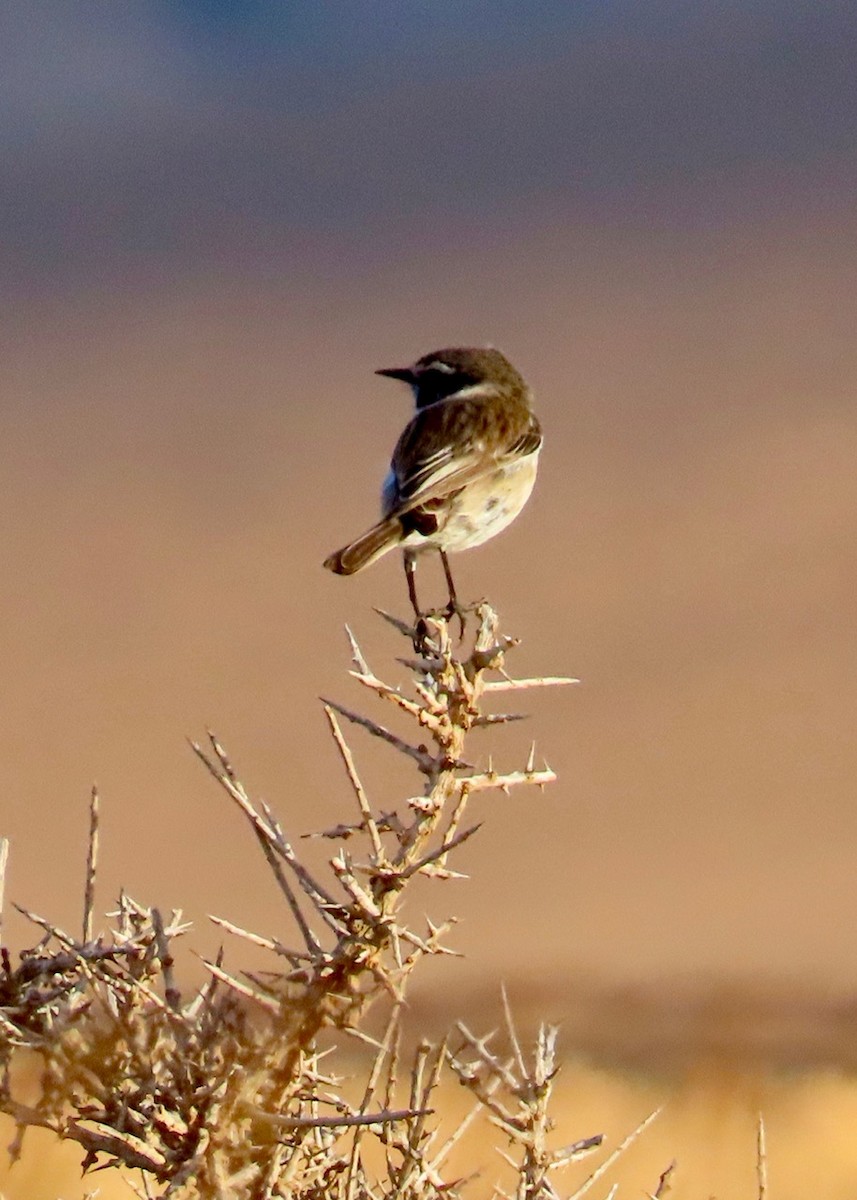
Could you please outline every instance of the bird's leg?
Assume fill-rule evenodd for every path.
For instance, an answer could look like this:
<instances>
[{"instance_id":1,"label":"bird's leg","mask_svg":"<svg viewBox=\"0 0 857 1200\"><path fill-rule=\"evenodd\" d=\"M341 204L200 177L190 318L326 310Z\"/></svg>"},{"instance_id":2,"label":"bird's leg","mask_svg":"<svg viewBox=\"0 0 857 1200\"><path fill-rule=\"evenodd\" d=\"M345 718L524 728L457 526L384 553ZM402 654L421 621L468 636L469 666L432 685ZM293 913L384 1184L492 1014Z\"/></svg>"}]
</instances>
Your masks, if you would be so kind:
<instances>
[{"instance_id":1,"label":"bird's leg","mask_svg":"<svg viewBox=\"0 0 857 1200\"><path fill-rule=\"evenodd\" d=\"M423 614L419 606L416 590L415 576L416 556L404 550L403 559L407 582L409 596L415 615L415 622L413 643L416 653L421 654L426 653L427 627Z\"/></svg>"},{"instance_id":2,"label":"bird's leg","mask_svg":"<svg viewBox=\"0 0 857 1200\"><path fill-rule=\"evenodd\" d=\"M403 555L403 561L407 582L409 598L412 605L417 623L422 619L423 615L419 606L416 590L415 575L415 556L405 551Z\"/></svg>"},{"instance_id":3,"label":"bird's leg","mask_svg":"<svg viewBox=\"0 0 857 1200\"><path fill-rule=\"evenodd\" d=\"M457 615L460 623L460 639L463 639L465 630L465 621L464 612L458 600L447 555L444 550L439 550L447 583L449 595L448 605L445 611L447 619L451 619L453 615Z\"/></svg>"}]
</instances>

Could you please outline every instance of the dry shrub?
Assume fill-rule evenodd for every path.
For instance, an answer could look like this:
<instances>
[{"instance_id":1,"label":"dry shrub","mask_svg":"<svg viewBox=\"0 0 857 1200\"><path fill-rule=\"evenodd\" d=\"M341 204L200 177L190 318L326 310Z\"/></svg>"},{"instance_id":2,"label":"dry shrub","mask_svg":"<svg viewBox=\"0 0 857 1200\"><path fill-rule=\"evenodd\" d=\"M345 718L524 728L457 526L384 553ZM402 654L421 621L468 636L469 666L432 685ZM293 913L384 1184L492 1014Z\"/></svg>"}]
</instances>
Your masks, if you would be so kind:
<instances>
[{"instance_id":1,"label":"dry shrub","mask_svg":"<svg viewBox=\"0 0 857 1200\"><path fill-rule=\"evenodd\" d=\"M172 942L188 931L177 911L168 916L121 895L109 940L91 935L98 837L98 796L93 794L82 938L76 939L34 913L26 914L45 935L13 965L4 949L0 990L3 1079L0 1107L17 1123L16 1153L27 1126L43 1126L82 1146L84 1169L113 1164L129 1169L139 1195L179 1198L298 1197L302 1200L413 1200L457 1193L467 1180L446 1177L445 1162L474 1116L481 1111L497 1126L519 1197L555 1197L555 1175L601 1145L600 1135L553 1146L548 1105L557 1067L555 1030L543 1028L531 1053L522 1050L507 1006L502 1044L458 1026L440 1046L421 1042L404 1062L400 1016L410 977L424 957L452 953L446 942L451 923L412 928L403 903L415 877L452 878L455 852L479 827L464 823L469 799L477 791L551 783L555 775L531 759L518 771L475 770L463 757L469 731L514 720L516 715L483 713L483 703L499 693L570 682L556 677L513 681L504 670L513 640L499 635L494 611L484 604L476 610L476 630L467 653L457 651L446 621L431 619L416 640L412 628L387 617L413 647L403 661L411 674L410 696L375 676L350 634L355 680L411 722L417 735L410 741L370 718L328 701L324 709L356 803L356 820L320 833L336 845L324 880L305 867L269 806L251 799L215 736L194 750L249 823L294 922L294 947L220 921L225 930L270 954L271 970L233 975L220 960L207 963L207 983L187 999L176 980ZM360 726L410 759L423 786L391 813L375 811L360 780L339 720ZM473 1095L473 1111L448 1134L432 1104L443 1072L450 1070ZM14 1063L24 1050L37 1055L42 1080L37 1101L28 1104L16 1093ZM579 1198L601 1178L621 1146L576 1187ZM371 1036L364 1020L371 1005L382 1011L381 1035ZM364 1052L365 1074L352 1080L355 1044ZM666 1194L666 1172L655 1195Z\"/></svg>"}]
</instances>

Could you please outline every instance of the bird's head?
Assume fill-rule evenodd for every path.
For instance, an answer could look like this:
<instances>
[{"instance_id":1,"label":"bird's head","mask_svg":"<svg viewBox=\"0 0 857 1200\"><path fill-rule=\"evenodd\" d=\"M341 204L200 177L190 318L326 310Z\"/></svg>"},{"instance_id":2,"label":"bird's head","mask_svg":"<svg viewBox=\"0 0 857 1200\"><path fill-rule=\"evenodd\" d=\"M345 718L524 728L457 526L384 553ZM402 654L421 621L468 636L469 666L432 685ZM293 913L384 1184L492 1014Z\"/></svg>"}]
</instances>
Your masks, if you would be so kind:
<instances>
[{"instance_id":1,"label":"bird's head","mask_svg":"<svg viewBox=\"0 0 857 1200\"><path fill-rule=\"evenodd\" d=\"M502 394L528 395L526 385L520 374L500 351L492 347L480 348L448 348L425 355L410 367L380 369L375 373L407 382L413 388L417 409L457 395Z\"/></svg>"}]
</instances>

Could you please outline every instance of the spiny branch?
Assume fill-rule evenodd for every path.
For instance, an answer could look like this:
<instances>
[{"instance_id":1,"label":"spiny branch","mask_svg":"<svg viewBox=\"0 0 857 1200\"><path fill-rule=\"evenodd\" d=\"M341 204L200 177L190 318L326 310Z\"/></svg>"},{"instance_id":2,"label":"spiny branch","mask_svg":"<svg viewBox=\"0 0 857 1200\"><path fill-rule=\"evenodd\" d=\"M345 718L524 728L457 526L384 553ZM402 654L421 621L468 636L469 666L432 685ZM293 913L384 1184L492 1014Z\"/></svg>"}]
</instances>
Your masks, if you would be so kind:
<instances>
[{"instance_id":1,"label":"spiny branch","mask_svg":"<svg viewBox=\"0 0 857 1200\"><path fill-rule=\"evenodd\" d=\"M557 1067L555 1030L541 1029L530 1059L525 1055L504 998L508 1054L459 1024L460 1050L419 1042L408 1068L401 1033L402 1004L413 972L424 957L455 955L447 941L456 920L413 922L405 909L411 881L420 876L439 881L464 877L453 865L482 822L464 824L468 805L478 792L551 783L556 775L531 752L522 768L503 771L468 763L465 748L470 731L521 719L521 714L484 711L492 694L575 682L560 676L512 679L505 662L518 641L500 634L493 609L478 606L471 643L461 650L444 619L427 618L417 653L403 660L411 678L406 688L390 684L372 669L350 628L351 678L411 729L400 732L334 700L324 701L324 713L356 807L354 818L318 835L336 843L323 872L304 863L271 807L252 797L215 734L192 749L250 827L298 934L295 947L217 916L210 919L226 934L270 957L269 970L241 971L226 965L223 951L203 959L207 980L189 993L178 984L173 942L188 930L177 910L168 916L121 893L109 936L93 937L99 806L98 791L91 792L81 940L24 908L40 939L13 970L7 954L0 962L0 1066L7 1072L0 1105L19 1127L43 1126L82 1146L84 1168L116 1164L143 1172L145 1196L162 1200L244 1200L436 1200L457 1193L464 1180L444 1177L445 1163L481 1110L513 1140L520 1200L550 1200L557 1195L547 1176L595 1149L600 1135L550 1149L548 1104ZM421 785L390 811L380 810L365 787L339 717L366 731L417 766ZM475 1106L447 1135L438 1131L436 1094L448 1066L471 1091ZM20 1046L40 1056L43 1067L39 1101L28 1107L12 1094L8 1065ZM348 1101L333 1064L353 1065L355 1045L370 1056L359 1101ZM374 1037L361 1023L375 1004L390 1006L383 1034ZM384 618L414 645L414 629L386 613ZM0 918L5 854L0 842ZM603 1174L603 1164L577 1195Z\"/></svg>"}]
</instances>

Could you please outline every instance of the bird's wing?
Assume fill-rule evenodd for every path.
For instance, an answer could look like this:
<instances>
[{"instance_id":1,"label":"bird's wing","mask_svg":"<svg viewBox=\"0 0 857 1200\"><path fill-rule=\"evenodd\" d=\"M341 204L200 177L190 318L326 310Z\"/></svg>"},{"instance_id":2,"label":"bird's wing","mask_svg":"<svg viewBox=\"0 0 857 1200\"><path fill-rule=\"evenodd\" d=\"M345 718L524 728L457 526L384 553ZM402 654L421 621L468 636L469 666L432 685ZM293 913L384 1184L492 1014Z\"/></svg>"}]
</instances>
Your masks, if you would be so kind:
<instances>
[{"instance_id":1,"label":"bird's wing","mask_svg":"<svg viewBox=\"0 0 857 1200\"><path fill-rule=\"evenodd\" d=\"M493 470L505 459L535 452L542 441L538 422L525 403L501 405L495 392L443 400L418 411L401 436L394 452L391 465L395 483L389 515L401 515L427 503L440 500Z\"/></svg>"},{"instance_id":2,"label":"bird's wing","mask_svg":"<svg viewBox=\"0 0 857 1200\"><path fill-rule=\"evenodd\" d=\"M509 448L506 453L511 456L524 457L540 449L543 439L540 425L534 414L530 414L530 420L521 434Z\"/></svg>"}]
</instances>

